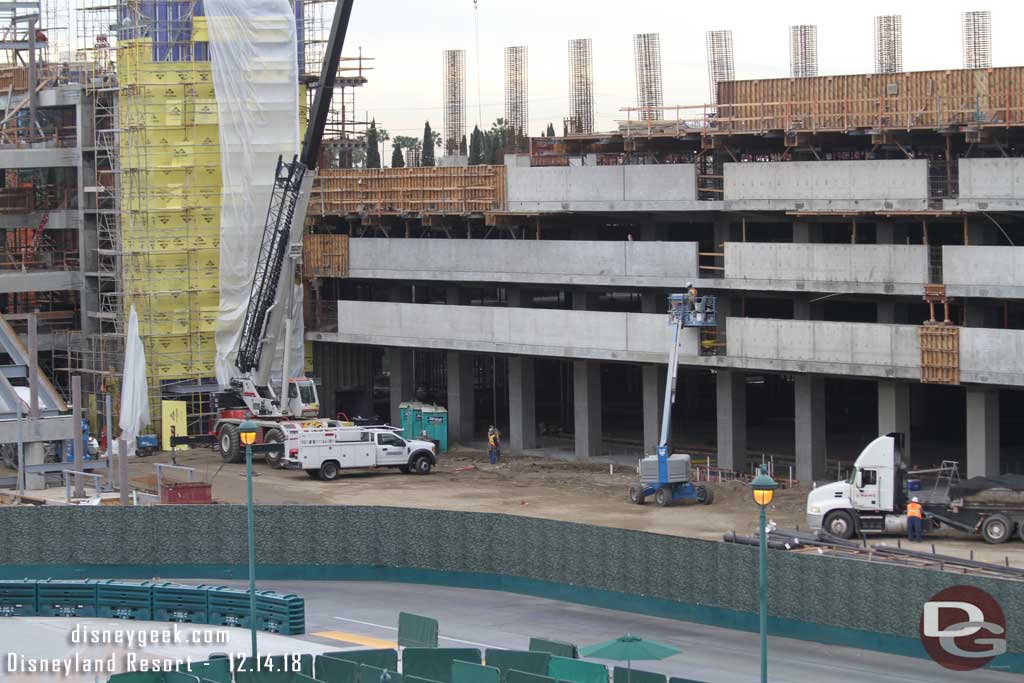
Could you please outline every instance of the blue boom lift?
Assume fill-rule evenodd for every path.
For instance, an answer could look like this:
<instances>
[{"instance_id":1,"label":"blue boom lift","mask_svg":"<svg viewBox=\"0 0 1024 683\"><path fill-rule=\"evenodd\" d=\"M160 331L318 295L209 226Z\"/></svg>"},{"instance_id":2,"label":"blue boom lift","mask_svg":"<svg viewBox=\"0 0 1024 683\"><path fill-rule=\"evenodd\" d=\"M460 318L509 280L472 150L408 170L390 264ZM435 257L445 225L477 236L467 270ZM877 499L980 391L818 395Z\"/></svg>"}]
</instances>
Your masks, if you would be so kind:
<instances>
[{"instance_id":1,"label":"blue boom lift","mask_svg":"<svg viewBox=\"0 0 1024 683\"><path fill-rule=\"evenodd\" d=\"M657 505L666 506L678 501L699 503L707 505L713 503L713 491L704 485L694 485L691 479L691 463L689 454L668 454L668 444L672 406L675 401L678 364L678 349L682 329L686 327L717 327L717 314L716 297L710 296L692 298L687 294L672 294L669 298L669 321L673 339L668 366L661 431L657 453L643 458L640 463L640 481L630 486L628 499L635 504L644 504L646 497L653 495Z\"/></svg>"}]
</instances>

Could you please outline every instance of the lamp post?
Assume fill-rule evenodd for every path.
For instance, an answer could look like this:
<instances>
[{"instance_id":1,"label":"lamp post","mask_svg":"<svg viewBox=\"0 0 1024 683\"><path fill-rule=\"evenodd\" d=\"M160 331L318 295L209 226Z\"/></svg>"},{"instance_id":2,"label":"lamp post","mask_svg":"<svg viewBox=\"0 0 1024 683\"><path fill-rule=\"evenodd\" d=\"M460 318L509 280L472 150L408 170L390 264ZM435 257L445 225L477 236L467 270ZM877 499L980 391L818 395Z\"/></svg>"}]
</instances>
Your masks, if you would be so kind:
<instances>
[{"instance_id":1,"label":"lamp post","mask_svg":"<svg viewBox=\"0 0 1024 683\"><path fill-rule=\"evenodd\" d=\"M759 521L759 563L760 585L760 644L761 666L761 683L767 683L767 616L768 612L767 599L767 555L766 508L772 501L777 484L767 473L763 465L760 472L751 482L751 489L754 500L760 508Z\"/></svg>"},{"instance_id":2,"label":"lamp post","mask_svg":"<svg viewBox=\"0 0 1024 683\"><path fill-rule=\"evenodd\" d=\"M252 420L244 420L239 427L239 440L245 446L246 454L247 494L247 524L248 546L248 565L250 608L251 654L253 667L257 667L257 643L255 571L254 513L253 500L252 445L255 441L258 427Z\"/></svg>"}]
</instances>

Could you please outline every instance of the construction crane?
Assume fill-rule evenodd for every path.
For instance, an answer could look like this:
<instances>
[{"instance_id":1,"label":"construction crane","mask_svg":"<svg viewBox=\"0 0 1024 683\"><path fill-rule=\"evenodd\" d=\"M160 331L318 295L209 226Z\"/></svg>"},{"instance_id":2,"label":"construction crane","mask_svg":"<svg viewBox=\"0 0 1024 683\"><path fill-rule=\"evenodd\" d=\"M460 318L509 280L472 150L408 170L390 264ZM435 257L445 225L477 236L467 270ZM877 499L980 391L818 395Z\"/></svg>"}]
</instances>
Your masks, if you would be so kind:
<instances>
[{"instance_id":1,"label":"construction crane","mask_svg":"<svg viewBox=\"0 0 1024 683\"><path fill-rule=\"evenodd\" d=\"M279 156L249 301L243 323L235 363L238 372L218 396L218 416L214 431L224 461L237 462L243 457L239 444L238 425L245 420L254 420L260 428L259 439L263 442L283 443L283 433L279 425L282 420L316 417L319 411L317 392L312 378L289 378L287 356L292 328L291 312L297 265L301 258L303 229L336 79L340 59L354 0L342 0L337 3L320 75L301 151L290 162ZM277 392L270 383L276 345L283 332L286 352L281 387ZM278 457L267 455L273 462Z\"/></svg>"}]
</instances>

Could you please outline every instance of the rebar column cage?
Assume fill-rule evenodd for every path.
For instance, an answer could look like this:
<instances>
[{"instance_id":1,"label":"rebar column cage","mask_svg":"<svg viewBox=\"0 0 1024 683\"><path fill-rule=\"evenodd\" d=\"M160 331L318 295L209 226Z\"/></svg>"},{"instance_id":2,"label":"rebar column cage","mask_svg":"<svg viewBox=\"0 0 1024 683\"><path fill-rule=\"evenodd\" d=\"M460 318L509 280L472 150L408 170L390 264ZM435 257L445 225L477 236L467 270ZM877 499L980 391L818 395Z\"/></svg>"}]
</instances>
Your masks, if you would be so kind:
<instances>
[{"instance_id":1,"label":"rebar column cage","mask_svg":"<svg viewBox=\"0 0 1024 683\"><path fill-rule=\"evenodd\" d=\"M592 42L589 38L571 39L568 44L570 75L570 114L566 124L569 133L582 134L592 133L594 125L594 108L593 87Z\"/></svg>"},{"instance_id":2,"label":"rebar column cage","mask_svg":"<svg viewBox=\"0 0 1024 683\"><path fill-rule=\"evenodd\" d=\"M660 35L656 33L634 34L634 55L637 97L637 106L640 111L640 120L655 120L661 118L661 110L663 104L662 74L660 44Z\"/></svg>"}]
</instances>

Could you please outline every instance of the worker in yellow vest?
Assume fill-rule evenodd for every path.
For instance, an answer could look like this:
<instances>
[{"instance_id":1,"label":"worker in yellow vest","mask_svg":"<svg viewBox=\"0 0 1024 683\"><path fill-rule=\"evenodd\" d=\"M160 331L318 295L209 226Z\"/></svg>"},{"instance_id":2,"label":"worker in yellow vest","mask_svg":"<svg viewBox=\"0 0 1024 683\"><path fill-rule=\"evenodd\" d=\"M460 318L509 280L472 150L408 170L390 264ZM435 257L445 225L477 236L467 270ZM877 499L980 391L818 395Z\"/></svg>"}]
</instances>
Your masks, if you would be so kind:
<instances>
[{"instance_id":1,"label":"worker in yellow vest","mask_svg":"<svg viewBox=\"0 0 1024 683\"><path fill-rule=\"evenodd\" d=\"M488 446L489 460L490 464L494 465L498 464L500 457L500 443L501 433L494 425L490 425L488 432Z\"/></svg>"},{"instance_id":2,"label":"worker in yellow vest","mask_svg":"<svg viewBox=\"0 0 1024 683\"><path fill-rule=\"evenodd\" d=\"M907 528L908 540L913 541L923 541L923 508L919 501L918 497L914 496L907 505Z\"/></svg>"}]
</instances>

